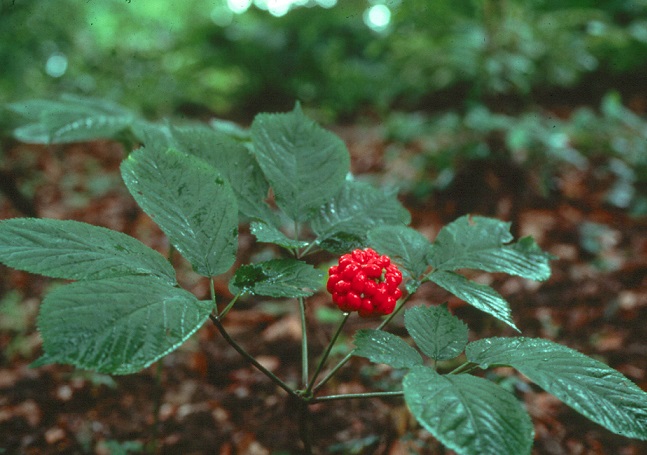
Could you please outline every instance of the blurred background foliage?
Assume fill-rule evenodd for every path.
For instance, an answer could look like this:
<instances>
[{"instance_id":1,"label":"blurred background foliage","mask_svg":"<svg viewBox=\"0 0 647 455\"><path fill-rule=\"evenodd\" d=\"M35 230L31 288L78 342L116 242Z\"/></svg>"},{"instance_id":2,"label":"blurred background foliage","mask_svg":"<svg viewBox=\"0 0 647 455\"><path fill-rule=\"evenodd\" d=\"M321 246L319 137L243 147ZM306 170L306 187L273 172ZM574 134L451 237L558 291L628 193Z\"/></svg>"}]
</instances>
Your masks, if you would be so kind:
<instances>
[{"instance_id":1,"label":"blurred background foliage","mask_svg":"<svg viewBox=\"0 0 647 455\"><path fill-rule=\"evenodd\" d=\"M435 193L447 190L456 184L456 176L471 165L487 173L487 166L496 167L496 179L518 183L510 191L524 191L529 184L536 193L548 197L556 188L556 175L569 169L585 173L590 170L605 187L601 196L605 204L638 216L647 214L647 121L621 104L621 96L616 92L610 92L603 99L599 108L581 107L574 109L566 120L540 108L529 109L514 116L495 112L482 105L476 105L463 114L453 111L432 115L398 112L390 115L385 127L385 135L389 142L387 154L395 164L392 179L400 182L406 192L422 200ZM483 187L483 174L471 184L474 191L482 193ZM463 187L458 191L464 194L470 190ZM468 207L465 212L470 212L474 208Z\"/></svg>"},{"instance_id":2,"label":"blurred background foliage","mask_svg":"<svg viewBox=\"0 0 647 455\"><path fill-rule=\"evenodd\" d=\"M420 197L451 184L460 166L475 160L504 160L549 174L563 163L580 168L596 161L616 180L609 192L610 203L640 213L647 212L647 200L642 192L647 181L647 124L642 116L647 110L647 0L274 0L187 0L183 1L101 0L74 1L0 0L0 104L39 98L52 99L63 93L112 101L146 118L183 117L204 120L219 117L248 124L257 112L289 110L297 99L323 123L369 121L382 124L392 157L405 156L417 171L409 173L410 191ZM15 111L3 110L5 127L16 122ZM550 177L540 178L539 191L550 191ZM418 146L414 157L406 154L414 141Z\"/></svg>"},{"instance_id":3,"label":"blurred background foliage","mask_svg":"<svg viewBox=\"0 0 647 455\"><path fill-rule=\"evenodd\" d=\"M73 1L1 0L0 39L0 103L64 92L106 98L123 103L155 118L180 112L225 116L248 120L255 112L290 108L297 99L320 110L330 120L351 118L366 111L383 115L394 108L434 110L507 100L511 108L519 109L569 90L596 104L607 90L647 74L647 0L402 0L192 0L180 1L105 0ZM643 89L636 83L626 90Z\"/></svg>"}]
</instances>

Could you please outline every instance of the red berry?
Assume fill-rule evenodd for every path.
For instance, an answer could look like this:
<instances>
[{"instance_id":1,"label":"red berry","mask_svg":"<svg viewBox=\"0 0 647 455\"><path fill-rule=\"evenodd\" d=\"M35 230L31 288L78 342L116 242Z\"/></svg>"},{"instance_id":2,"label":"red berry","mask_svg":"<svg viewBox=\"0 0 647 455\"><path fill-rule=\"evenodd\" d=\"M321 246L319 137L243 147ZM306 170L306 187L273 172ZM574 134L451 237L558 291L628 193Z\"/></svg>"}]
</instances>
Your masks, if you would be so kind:
<instances>
[{"instance_id":1,"label":"red berry","mask_svg":"<svg viewBox=\"0 0 647 455\"><path fill-rule=\"evenodd\" d=\"M365 274L361 271L356 274L352 280L351 285L351 289L359 294L363 293L367 282L367 278Z\"/></svg>"},{"instance_id":2,"label":"red berry","mask_svg":"<svg viewBox=\"0 0 647 455\"><path fill-rule=\"evenodd\" d=\"M388 256L380 255L370 247L363 250L357 249L340 257L338 264L329 268L329 277L326 288L332 295L333 302L343 311L357 311L361 317L368 317L374 315L385 315L393 312L397 301L403 294L398 287L402 281L402 275L395 264L391 263Z\"/></svg>"},{"instance_id":3,"label":"red berry","mask_svg":"<svg viewBox=\"0 0 647 455\"><path fill-rule=\"evenodd\" d=\"M366 296L371 297L376 293L377 289L378 286L376 282L372 280L368 280L365 282L365 286L363 292Z\"/></svg>"},{"instance_id":4,"label":"red berry","mask_svg":"<svg viewBox=\"0 0 647 455\"><path fill-rule=\"evenodd\" d=\"M375 262L380 268L385 268L389 266L390 264L390 259L386 256L383 255L376 259Z\"/></svg>"},{"instance_id":5,"label":"red berry","mask_svg":"<svg viewBox=\"0 0 647 455\"><path fill-rule=\"evenodd\" d=\"M382 273L382 268L375 263L370 263L363 267L363 269L367 277L376 279L381 277Z\"/></svg>"},{"instance_id":6,"label":"red berry","mask_svg":"<svg viewBox=\"0 0 647 455\"><path fill-rule=\"evenodd\" d=\"M353 279L360 269L360 266L355 263L349 263L343 270L341 273L342 276L345 280L350 281Z\"/></svg>"},{"instance_id":7,"label":"red berry","mask_svg":"<svg viewBox=\"0 0 647 455\"><path fill-rule=\"evenodd\" d=\"M387 273L393 275L391 276L397 277L401 282L402 278L402 274L399 269L395 266L393 265L389 265L386 269Z\"/></svg>"},{"instance_id":8,"label":"red berry","mask_svg":"<svg viewBox=\"0 0 647 455\"><path fill-rule=\"evenodd\" d=\"M350 309L350 311L355 311L359 309L362 305L362 300L360 296L352 292L348 292L350 293L346 294L346 299L347 305Z\"/></svg>"},{"instance_id":9,"label":"red berry","mask_svg":"<svg viewBox=\"0 0 647 455\"><path fill-rule=\"evenodd\" d=\"M351 285L348 281L340 280L335 284L334 288L335 292L342 294L346 294L350 289Z\"/></svg>"},{"instance_id":10,"label":"red berry","mask_svg":"<svg viewBox=\"0 0 647 455\"><path fill-rule=\"evenodd\" d=\"M389 294L388 290L384 284L379 284L376 292L373 297L373 300L377 306L381 306L385 304Z\"/></svg>"},{"instance_id":11,"label":"red berry","mask_svg":"<svg viewBox=\"0 0 647 455\"><path fill-rule=\"evenodd\" d=\"M340 279L341 278L337 275L331 274L327 283L327 289L330 293L334 292L335 288L335 286Z\"/></svg>"},{"instance_id":12,"label":"red berry","mask_svg":"<svg viewBox=\"0 0 647 455\"><path fill-rule=\"evenodd\" d=\"M358 312L361 317L367 317L372 315L374 311L374 308L372 302L368 299L364 299L361 301L361 305L359 309L358 307Z\"/></svg>"},{"instance_id":13,"label":"red berry","mask_svg":"<svg viewBox=\"0 0 647 455\"><path fill-rule=\"evenodd\" d=\"M393 276L394 275L389 275L385 277L385 281L387 289L388 289L389 293L393 293L398 287L399 283L400 284L401 280L398 280L398 278Z\"/></svg>"},{"instance_id":14,"label":"red berry","mask_svg":"<svg viewBox=\"0 0 647 455\"><path fill-rule=\"evenodd\" d=\"M353 259L352 259L351 255L347 254L342 256L341 256L338 264L340 268L345 268L348 264L353 263Z\"/></svg>"},{"instance_id":15,"label":"red berry","mask_svg":"<svg viewBox=\"0 0 647 455\"><path fill-rule=\"evenodd\" d=\"M351 254L352 258L356 263L361 264L365 263L366 261L366 254L364 251L357 249L358 250L354 250Z\"/></svg>"}]
</instances>

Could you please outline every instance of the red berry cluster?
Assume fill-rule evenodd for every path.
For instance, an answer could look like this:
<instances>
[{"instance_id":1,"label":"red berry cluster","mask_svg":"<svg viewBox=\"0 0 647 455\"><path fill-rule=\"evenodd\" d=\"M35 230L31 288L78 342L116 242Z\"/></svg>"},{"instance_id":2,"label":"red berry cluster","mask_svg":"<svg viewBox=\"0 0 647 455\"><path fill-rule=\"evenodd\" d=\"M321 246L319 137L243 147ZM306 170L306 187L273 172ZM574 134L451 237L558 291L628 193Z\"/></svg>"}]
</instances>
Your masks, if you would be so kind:
<instances>
[{"instance_id":1,"label":"red berry cluster","mask_svg":"<svg viewBox=\"0 0 647 455\"><path fill-rule=\"evenodd\" d=\"M388 256L380 255L369 247L363 250L357 249L350 253L341 256L338 265L330 267L327 289L332 295L333 300L341 310L345 312L358 311L359 315L363 317L374 315L386 315L393 312L397 301L403 293L397 288L402 281L402 275L396 265L392 264Z\"/></svg>"}]
</instances>

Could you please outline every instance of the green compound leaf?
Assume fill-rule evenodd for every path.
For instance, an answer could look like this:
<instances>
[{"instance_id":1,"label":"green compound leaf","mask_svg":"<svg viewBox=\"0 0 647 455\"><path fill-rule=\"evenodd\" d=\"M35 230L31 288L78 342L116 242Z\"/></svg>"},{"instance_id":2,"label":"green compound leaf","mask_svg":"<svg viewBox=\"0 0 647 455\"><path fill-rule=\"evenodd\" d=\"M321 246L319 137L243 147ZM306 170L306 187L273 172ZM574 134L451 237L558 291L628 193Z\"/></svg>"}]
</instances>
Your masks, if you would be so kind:
<instances>
[{"instance_id":1,"label":"green compound leaf","mask_svg":"<svg viewBox=\"0 0 647 455\"><path fill-rule=\"evenodd\" d=\"M340 189L349 170L350 162L349 154L343 141L331 132L325 130L304 115L298 103L292 112L281 114L258 114L251 125L251 132L256 158L274 192L277 206L294 221L304 221L310 218L314 211L336 194Z\"/></svg>"},{"instance_id":2,"label":"green compound leaf","mask_svg":"<svg viewBox=\"0 0 647 455\"><path fill-rule=\"evenodd\" d=\"M176 284L175 271L170 264L161 254L126 234L76 221L26 218L16 218L0 221L0 262L10 267L47 276L72 280L87 280L130 275L152 275L171 285Z\"/></svg>"},{"instance_id":3,"label":"green compound leaf","mask_svg":"<svg viewBox=\"0 0 647 455\"><path fill-rule=\"evenodd\" d=\"M242 142L238 141L224 133L220 132L201 124L178 126L154 125L144 126L142 133L144 144L147 148L151 147L161 149L174 148L182 152L199 157L218 170L230 183L236 195L240 214L244 217L269 221L273 220L275 216L269 207L264 201L268 196L269 185L253 155Z\"/></svg>"},{"instance_id":4,"label":"green compound leaf","mask_svg":"<svg viewBox=\"0 0 647 455\"><path fill-rule=\"evenodd\" d=\"M175 248L191 263L195 271L204 276L212 276L225 272L233 265L237 248L238 222L236 197L228 182L211 166L200 159L171 149L167 150L155 149L136 149L122 164L121 169L123 178L130 192L140 206L159 225Z\"/></svg>"},{"instance_id":5,"label":"green compound leaf","mask_svg":"<svg viewBox=\"0 0 647 455\"><path fill-rule=\"evenodd\" d=\"M407 344L404 340L397 336L380 330L364 329L357 331L354 337L354 341L356 348L353 352L354 355L369 358L372 362L388 364L394 368L410 368L423 363L423 359L416 349Z\"/></svg>"},{"instance_id":6,"label":"green compound leaf","mask_svg":"<svg viewBox=\"0 0 647 455\"><path fill-rule=\"evenodd\" d=\"M504 322L516 330L519 331L512 319L511 311L508 302L499 294L489 286L476 283L456 273L439 270L437 269L427 276L428 280L433 282L450 292L471 305L491 315Z\"/></svg>"},{"instance_id":7,"label":"green compound leaf","mask_svg":"<svg viewBox=\"0 0 647 455\"><path fill-rule=\"evenodd\" d=\"M293 259L275 259L256 264L244 265L238 268L229 285L231 292L235 294L244 293L267 296L278 298L286 298L307 297L311 295L322 285L323 273L312 266L301 261Z\"/></svg>"},{"instance_id":8,"label":"green compound leaf","mask_svg":"<svg viewBox=\"0 0 647 455\"><path fill-rule=\"evenodd\" d=\"M534 429L529 415L514 396L499 386L487 380L469 375L440 375L430 368L418 365L405 376L403 383L405 400L412 413L425 429L447 447L462 455L519 455L530 454L533 441Z\"/></svg>"},{"instance_id":9,"label":"green compound leaf","mask_svg":"<svg viewBox=\"0 0 647 455\"><path fill-rule=\"evenodd\" d=\"M268 243L272 243L288 249L296 249L306 247L309 242L300 241L289 238L275 227L264 222L250 222L250 232L256 237L259 242Z\"/></svg>"},{"instance_id":10,"label":"green compound leaf","mask_svg":"<svg viewBox=\"0 0 647 455\"><path fill-rule=\"evenodd\" d=\"M405 313L405 327L420 349L424 354L435 360L448 360L458 357L463 351L468 341L468 326L450 313L446 304L435 307L418 306L408 309Z\"/></svg>"},{"instance_id":11,"label":"green compound leaf","mask_svg":"<svg viewBox=\"0 0 647 455\"><path fill-rule=\"evenodd\" d=\"M431 251L431 244L424 236L414 229L403 225L393 225L391 226L381 226L371 229L368 233L368 244L378 252L389 256L404 267L405 271L414 279L418 279L427 269L429 260L428 256Z\"/></svg>"},{"instance_id":12,"label":"green compound leaf","mask_svg":"<svg viewBox=\"0 0 647 455\"><path fill-rule=\"evenodd\" d=\"M550 275L549 261L554 257L542 251L531 237L524 238L515 243L507 244L514 239L509 231L511 224L494 219L475 216L463 216L442 228L433 244L430 264L436 269L451 271L462 268L478 269L489 272L503 272L535 280L546 280Z\"/></svg>"},{"instance_id":13,"label":"green compound leaf","mask_svg":"<svg viewBox=\"0 0 647 455\"><path fill-rule=\"evenodd\" d=\"M212 302L198 300L189 292L147 277L131 276L91 281L82 281L59 287L46 296L38 318L38 326L43 339L44 356L35 362L34 366L52 363L64 363L104 373L119 374L129 374L137 372L177 348L197 330L207 319L212 309Z\"/></svg>"},{"instance_id":14,"label":"green compound leaf","mask_svg":"<svg viewBox=\"0 0 647 455\"><path fill-rule=\"evenodd\" d=\"M323 206L311 221L311 227L318 237L317 241L324 247L329 239L343 238L342 234L359 239L366 239L367 232L374 227L384 225L408 224L410 220L410 214L398 200L395 192L378 189L367 183L353 180L346 180L340 192Z\"/></svg>"},{"instance_id":15,"label":"green compound leaf","mask_svg":"<svg viewBox=\"0 0 647 455\"><path fill-rule=\"evenodd\" d=\"M545 390L588 418L615 433L628 437L647 440L647 394L622 374L601 362L569 348L545 339L518 337L520 338L489 338L470 343L465 351L469 360L486 368L492 365L507 365L516 369Z\"/></svg>"},{"instance_id":16,"label":"green compound leaf","mask_svg":"<svg viewBox=\"0 0 647 455\"><path fill-rule=\"evenodd\" d=\"M64 95L58 100L48 100L38 99L8 104L9 109L24 118L28 123L14 130L14 137L22 142L48 144L95 140L101 138L116 138L134 122L136 118L135 114L119 105L102 99L87 98L68 95Z\"/></svg>"}]
</instances>

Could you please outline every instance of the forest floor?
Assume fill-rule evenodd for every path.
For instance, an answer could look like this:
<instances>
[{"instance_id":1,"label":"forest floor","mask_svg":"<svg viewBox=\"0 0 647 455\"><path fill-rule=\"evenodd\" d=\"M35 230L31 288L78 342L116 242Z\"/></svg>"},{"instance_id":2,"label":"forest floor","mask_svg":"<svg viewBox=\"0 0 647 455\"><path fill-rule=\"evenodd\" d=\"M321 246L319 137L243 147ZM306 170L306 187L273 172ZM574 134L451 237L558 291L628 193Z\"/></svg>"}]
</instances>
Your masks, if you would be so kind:
<instances>
[{"instance_id":1,"label":"forest floor","mask_svg":"<svg viewBox=\"0 0 647 455\"><path fill-rule=\"evenodd\" d=\"M100 454L139 453L145 448L160 454L292 454L300 451L295 409L284 393L240 357L209 323L174 353L136 375L110 377L57 364L34 369L28 365L42 354L35 321L40 302L54 281L0 266L0 454ZM403 202L412 213L413 225L432 240L442 226L466 212L510 220L517 235L533 235L541 247L559 258L552 262L553 276L543 284L496 274L476 274L473 278L493 286L511 303L513 318L524 336L548 338L606 362L647 391L647 218L633 218L603 202L608 182L601 181L592 169L560 169L554 176L555 189L547 198L532 191L532 170L519 174L496 168L501 165L484 162L463 171L447 191L416 198L403 194ZM45 148L17 144L5 152L5 168L13 171L39 217L78 220L128 233L162 252L168 248L164 236L146 215L142 214L120 180L118 167L124 153L117 143L95 142ZM350 454L450 454L412 420L401 398L338 401L313 405L316 452ZM620 437L591 422L508 369L496 371L507 379L531 414L536 432L533 453L558 455L593 454L639 455L647 453L647 443ZM301 372L300 321L293 302L274 304L258 300L239 303L226 319L227 331L265 366L287 382L298 383ZM395 181L403 162L387 157L387 146L378 127L339 127L334 130L346 141L351 152L353 172L383 183ZM354 357L327 386L326 393L354 393L388 389L401 372ZM427 283L411 304L449 302L450 310L469 325L471 340L491 336L512 336L516 333ZM322 292L308 300L310 352L314 358L323 351L336 325L328 296ZM207 283L179 258L176 262L180 284L202 298L208 297ZM353 330L375 324L352 316L333 354L338 359L350 349ZM245 260L264 249L243 227L240 237L240 257ZM24 215L5 198L0 198L0 219ZM392 332L404 334L402 318L396 318L390 327ZM229 298L224 278L216 290L223 299Z\"/></svg>"}]
</instances>

